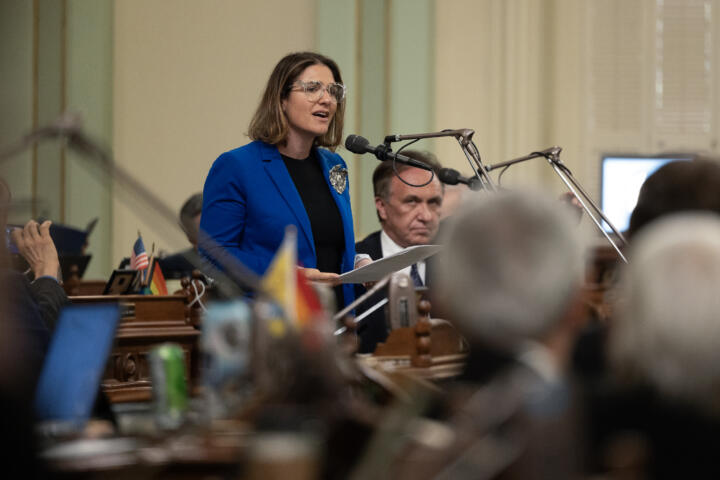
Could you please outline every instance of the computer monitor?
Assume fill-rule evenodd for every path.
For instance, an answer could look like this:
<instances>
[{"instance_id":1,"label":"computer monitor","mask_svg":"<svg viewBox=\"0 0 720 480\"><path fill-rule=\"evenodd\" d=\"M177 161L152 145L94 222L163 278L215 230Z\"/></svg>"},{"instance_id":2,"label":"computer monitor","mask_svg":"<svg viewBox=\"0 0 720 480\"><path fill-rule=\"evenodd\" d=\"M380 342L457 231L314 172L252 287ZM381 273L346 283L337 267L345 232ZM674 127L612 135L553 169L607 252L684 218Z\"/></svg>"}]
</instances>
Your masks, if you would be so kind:
<instances>
[{"instance_id":1,"label":"computer monitor","mask_svg":"<svg viewBox=\"0 0 720 480\"><path fill-rule=\"evenodd\" d=\"M52 422L53 428L59 430L81 430L90 416L113 343L120 316L119 305L110 303L91 305L67 305L61 312L43 366L36 390L35 401L35 417L42 422Z\"/></svg>"},{"instance_id":2,"label":"computer monitor","mask_svg":"<svg viewBox=\"0 0 720 480\"><path fill-rule=\"evenodd\" d=\"M649 156L627 155L604 155L601 160L601 208L603 212L621 233L628 229L631 214L637 202L641 186L648 177L663 165L670 162L692 160L692 155L669 155ZM606 222L602 222L604 229L608 232L612 231Z\"/></svg>"}]
</instances>

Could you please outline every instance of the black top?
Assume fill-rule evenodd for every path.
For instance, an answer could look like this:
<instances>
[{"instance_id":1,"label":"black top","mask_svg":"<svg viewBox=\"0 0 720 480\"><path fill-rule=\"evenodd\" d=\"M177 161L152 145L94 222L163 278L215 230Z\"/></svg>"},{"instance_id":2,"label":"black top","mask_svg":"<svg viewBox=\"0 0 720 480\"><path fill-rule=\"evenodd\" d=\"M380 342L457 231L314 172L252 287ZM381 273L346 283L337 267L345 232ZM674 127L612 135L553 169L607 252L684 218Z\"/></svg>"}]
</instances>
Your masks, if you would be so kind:
<instances>
[{"instance_id":1,"label":"black top","mask_svg":"<svg viewBox=\"0 0 720 480\"><path fill-rule=\"evenodd\" d=\"M342 256L345 246L345 242L341 216L323 173L321 166L313 149L307 159L295 159L282 155L283 160L288 171L302 200L309 219L315 247L317 262L317 269L323 272L341 273ZM335 288L338 305L343 305L341 288Z\"/></svg>"}]
</instances>

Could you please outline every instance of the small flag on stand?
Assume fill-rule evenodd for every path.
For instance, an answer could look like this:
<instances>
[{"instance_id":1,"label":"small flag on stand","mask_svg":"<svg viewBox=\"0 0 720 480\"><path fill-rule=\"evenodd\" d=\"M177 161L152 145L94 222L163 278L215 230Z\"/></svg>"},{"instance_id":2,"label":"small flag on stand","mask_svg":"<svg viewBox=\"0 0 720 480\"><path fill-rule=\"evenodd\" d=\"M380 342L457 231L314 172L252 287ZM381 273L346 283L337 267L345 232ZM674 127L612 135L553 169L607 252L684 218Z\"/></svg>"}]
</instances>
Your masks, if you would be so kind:
<instances>
[{"instance_id":1,"label":"small flag on stand","mask_svg":"<svg viewBox=\"0 0 720 480\"><path fill-rule=\"evenodd\" d=\"M130 269L135 270L141 271L141 283L144 283L145 272L142 271L147 270L149 263L148 256L139 231L138 233L138 238L134 244L130 259Z\"/></svg>"},{"instance_id":2,"label":"small flag on stand","mask_svg":"<svg viewBox=\"0 0 720 480\"><path fill-rule=\"evenodd\" d=\"M306 327L322 317L323 312L323 308L317 294L301 270L296 270L297 276L297 293L296 300L297 322L300 327Z\"/></svg>"},{"instance_id":3,"label":"small flag on stand","mask_svg":"<svg viewBox=\"0 0 720 480\"><path fill-rule=\"evenodd\" d=\"M314 290L305 277L302 271L298 269L296 260L297 256L296 233L294 228L289 227L286 231L284 239L262 281L262 286L278 303L284 310L290 323L300 329L309 326L315 318L319 318L323 311L322 306Z\"/></svg>"},{"instance_id":4,"label":"small flag on stand","mask_svg":"<svg viewBox=\"0 0 720 480\"><path fill-rule=\"evenodd\" d=\"M168 292L165 279L158 261L159 260L155 259L149 275L149 288L150 294L155 295L168 295Z\"/></svg>"},{"instance_id":5,"label":"small flag on stand","mask_svg":"<svg viewBox=\"0 0 720 480\"><path fill-rule=\"evenodd\" d=\"M130 260L130 268L136 270L143 270L147 268L149 264L148 260L148 256L143 243L141 235L139 236L135 243L133 249Z\"/></svg>"},{"instance_id":6,"label":"small flag on stand","mask_svg":"<svg viewBox=\"0 0 720 480\"><path fill-rule=\"evenodd\" d=\"M291 324L296 324L296 269L297 248L296 241L296 232L294 228L287 227L283 241L262 280L262 287L283 309L287 317Z\"/></svg>"}]
</instances>

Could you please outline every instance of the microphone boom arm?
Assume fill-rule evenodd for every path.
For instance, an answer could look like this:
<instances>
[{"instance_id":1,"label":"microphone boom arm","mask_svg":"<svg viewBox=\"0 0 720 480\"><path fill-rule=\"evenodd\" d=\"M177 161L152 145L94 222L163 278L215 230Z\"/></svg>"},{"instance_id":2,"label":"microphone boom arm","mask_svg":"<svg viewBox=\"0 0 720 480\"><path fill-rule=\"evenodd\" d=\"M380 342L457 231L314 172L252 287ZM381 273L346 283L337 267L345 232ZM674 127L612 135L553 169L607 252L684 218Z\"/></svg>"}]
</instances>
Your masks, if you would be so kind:
<instances>
[{"instance_id":1,"label":"microphone boom arm","mask_svg":"<svg viewBox=\"0 0 720 480\"><path fill-rule=\"evenodd\" d=\"M532 152L531 154L495 164L486 167L487 172L500 168L508 167L514 164L541 157L545 158L567 188L579 201L583 209L592 220L595 225L619 256L624 263L628 263L627 259L616 242L612 238L603 228L598 216L610 227L624 246L629 245L626 239L607 217L575 178L567 167L560 160L559 155L562 148L555 146L540 152Z\"/></svg>"},{"instance_id":2,"label":"microphone boom arm","mask_svg":"<svg viewBox=\"0 0 720 480\"><path fill-rule=\"evenodd\" d=\"M431 138L446 137L455 137L467 159L469 164L475 175L480 181L483 188L493 191L498 191L489 175L489 170L483 165L477 148L471 137L476 133L471 129L447 129L437 132L432 132L415 134L395 135L390 135L385 137L385 144L388 145L392 142L399 141Z\"/></svg>"}]
</instances>

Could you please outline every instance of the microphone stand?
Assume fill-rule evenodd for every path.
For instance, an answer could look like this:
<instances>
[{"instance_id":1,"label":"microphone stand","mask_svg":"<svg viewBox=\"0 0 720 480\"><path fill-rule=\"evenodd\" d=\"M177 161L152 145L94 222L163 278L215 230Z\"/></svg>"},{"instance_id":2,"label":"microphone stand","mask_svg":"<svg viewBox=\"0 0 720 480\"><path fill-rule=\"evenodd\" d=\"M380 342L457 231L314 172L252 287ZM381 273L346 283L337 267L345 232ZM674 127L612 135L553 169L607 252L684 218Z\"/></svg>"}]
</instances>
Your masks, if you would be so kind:
<instances>
[{"instance_id":1,"label":"microphone stand","mask_svg":"<svg viewBox=\"0 0 720 480\"><path fill-rule=\"evenodd\" d=\"M396 135L390 135L385 137L385 144L388 145L392 142L397 141L411 140L444 137L455 137L467 159L469 164L475 175L480 181L482 188L496 193L497 189L489 175L489 171L482 163L479 152L472 138L475 132L471 129L459 129L455 130L447 129L442 131L416 134Z\"/></svg>"},{"instance_id":2,"label":"microphone stand","mask_svg":"<svg viewBox=\"0 0 720 480\"><path fill-rule=\"evenodd\" d=\"M388 284L393 274L388 274L379 281L364 294L356 299L350 304L333 316L333 321L336 323L341 320L354 309L363 303ZM374 311L383 306L389 301L386 297L352 320L356 326ZM337 336L347 331L347 327L343 326L335 331L333 335Z\"/></svg>"},{"instance_id":3,"label":"microphone stand","mask_svg":"<svg viewBox=\"0 0 720 480\"><path fill-rule=\"evenodd\" d=\"M617 236L623 246L627 246L628 242L622 234L613 224L596 204L580 184L574 177L566 165L562 163L559 157L562 147L555 146L539 152L533 152L528 155L485 167L487 172L500 168L508 167L514 164L541 157L545 158L553 169L569 190L579 201L583 209L593 221L595 225L614 249L625 264L629 262L614 239L606 232L596 214L604 221L608 224L611 229Z\"/></svg>"}]
</instances>

